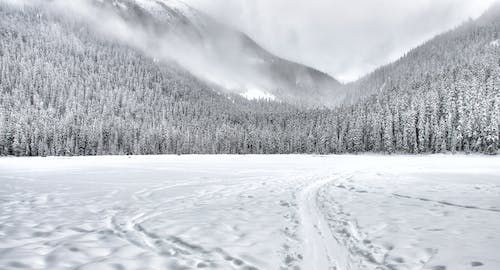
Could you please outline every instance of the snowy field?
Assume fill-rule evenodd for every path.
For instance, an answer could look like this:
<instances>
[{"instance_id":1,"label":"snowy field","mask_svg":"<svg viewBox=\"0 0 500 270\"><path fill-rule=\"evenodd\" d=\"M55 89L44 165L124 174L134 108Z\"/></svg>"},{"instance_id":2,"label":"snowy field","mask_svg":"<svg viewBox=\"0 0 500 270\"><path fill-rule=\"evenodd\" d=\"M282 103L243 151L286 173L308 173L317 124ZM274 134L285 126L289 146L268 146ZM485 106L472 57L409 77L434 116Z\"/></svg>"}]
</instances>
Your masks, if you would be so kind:
<instances>
[{"instance_id":1,"label":"snowy field","mask_svg":"<svg viewBox=\"0 0 500 270\"><path fill-rule=\"evenodd\" d=\"M348 270L365 269L500 270L500 157L450 155L418 156L363 156L165 156L42 158L0 158L0 269L286 269L329 269Z\"/></svg>"}]
</instances>

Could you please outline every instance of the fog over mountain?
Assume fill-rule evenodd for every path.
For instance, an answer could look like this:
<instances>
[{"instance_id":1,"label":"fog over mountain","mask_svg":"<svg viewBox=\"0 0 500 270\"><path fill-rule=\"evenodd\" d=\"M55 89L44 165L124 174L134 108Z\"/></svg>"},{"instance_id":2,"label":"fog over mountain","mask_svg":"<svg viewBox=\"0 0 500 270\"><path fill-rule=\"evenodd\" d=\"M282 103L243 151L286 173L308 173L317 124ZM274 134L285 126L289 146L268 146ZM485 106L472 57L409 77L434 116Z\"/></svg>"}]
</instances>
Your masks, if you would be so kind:
<instances>
[{"instance_id":1,"label":"fog over mountain","mask_svg":"<svg viewBox=\"0 0 500 270\"><path fill-rule=\"evenodd\" d=\"M317 68L328 73L343 82L352 81L382 65L395 60L412 48L440 33L454 27L470 18L476 18L492 4L495 0L413 0L409 1L391 0L374 0L370 1L356 0L351 1L339 0L250 0L187 0L190 4L210 14L223 22L232 25L248 34L266 48L280 56Z\"/></svg>"},{"instance_id":2,"label":"fog over mountain","mask_svg":"<svg viewBox=\"0 0 500 270\"><path fill-rule=\"evenodd\" d=\"M323 104L337 99L336 91L340 84L327 74L306 66L286 60L268 52L244 33L238 31L216 20L203 12L189 6L184 1L174 0L159 1L151 0L77 0L73 1L55 0L51 1L39 0L3 0L3 2L22 6L40 7L47 8L56 14L75 18L91 27L93 31L109 37L120 43L139 50L159 63L180 66L199 78L226 92L239 94L249 99L263 98L302 104Z\"/></svg>"},{"instance_id":3,"label":"fog over mountain","mask_svg":"<svg viewBox=\"0 0 500 270\"><path fill-rule=\"evenodd\" d=\"M202 12L175 0L42 0L36 1L0 0L0 155L74 155L196 153L344 153L348 152L429 153L454 151L497 153L500 139L499 52L500 4L494 5L479 18L460 25L423 43L392 64L382 66L356 82L341 85L335 79L313 68L286 60L269 52L244 33L218 22ZM256 96L264 99L250 100Z\"/></svg>"},{"instance_id":4,"label":"fog over mountain","mask_svg":"<svg viewBox=\"0 0 500 270\"><path fill-rule=\"evenodd\" d=\"M123 44L136 48L157 61L164 63L174 63L184 68L194 75L229 92L240 94L250 99L257 98L266 98L305 104L316 104L335 99L335 91L340 85L335 79L317 70L281 58L268 52L245 34L223 24L179 0L158 1L150 0L134 0L92 1L81 0L69 1L56 0L54 1L39 1L55 12L63 15L72 14L102 34L112 37ZM38 1L27 1L33 3Z\"/></svg>"}]
</instances>

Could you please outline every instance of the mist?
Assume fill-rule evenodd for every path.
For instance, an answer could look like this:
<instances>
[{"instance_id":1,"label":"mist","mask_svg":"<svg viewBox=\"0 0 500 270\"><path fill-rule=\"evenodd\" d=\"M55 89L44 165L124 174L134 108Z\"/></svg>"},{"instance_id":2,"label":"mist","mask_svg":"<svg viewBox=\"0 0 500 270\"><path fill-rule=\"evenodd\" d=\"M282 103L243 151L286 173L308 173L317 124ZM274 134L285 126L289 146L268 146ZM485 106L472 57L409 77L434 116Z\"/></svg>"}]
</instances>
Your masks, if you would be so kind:
<instances>
[{"instance_id":1,"label":"mist","mask_svg":"<svg viewBox=\"0 0 500 270\"><path fill-rule=\"evenodd\" d=\"M414 0L410 1L390 0L354 0L350 1L340 0L251 0L187 0L190 4L204 11L221 21L237 28L248 34L267 49L278 55L322 70L344 82L352 81L380 66L395 60L411 49L438 34L454 27L471 18L477 17L489 7L495 0Z\"/></svg>"},{"instance_id":2,"label":"mist","mask_svg":"<svg viewBox=\"0 0 500 270\"><path fill-rule=\"evenodd\" d=\"M248 46L230 26L241 30L277 56L308 65L328 73L343 82L350 82L382 65L395 60L409 50L435 35L455 26L469 17L478 17L494 0L475 1L469 0L423 0L403 3L395 0L356 1L296 0L292 2L281 0L268 1L216 0L187 0L188 6L182 1L168 0L189 12L197 12L190 5L203 12L193 17L199 18L206 13L214 18L195 23L187 27L172 27L164 30L164 25L153 27L146 22L126 19L120 12L121 7L126 14L126 3L98 0L0 0L17 6L42 4L54 12L85 22L95 32L138 50L156 61L168 64L174 62L199 78L238 94L255 93L264 97L272 97L275 89L282 87L274 79L274 75L261 68L263 59L259 52L249 51ZM157 23L161 23L161 15L154 14ZM99 5L107 2L107 9ZM140 1L149 5L156 2Z\"/></svg>"},{"instance_id":3,"label":"mist","mask_svg":"<svg viewBox=\"0 0 500 270\"><path fill-rule=\"evenodd\" d=\"M90 27L93 32L106 38L123 45L132 47L157 62L169 65L176 64L195 76L211 83L220 90L225 90L246 96L246 92L260 92L266 96L270 96L267 90L275 87L274 83L253 68L257 60L250 57L242 57L243 45L241 40L233 35L224 25L216 23L205 29L185 28L177 26L169 28L161 24L161 18L156 18L153 24L128 18L119 12L120 7L127 15L127 7L119 5L113 6L108 4L113 2L86 0L54 0L50 1L42 0L0 0L18 7L39 5L59 15L79 21Z\"/></svg>"}]
</instances>

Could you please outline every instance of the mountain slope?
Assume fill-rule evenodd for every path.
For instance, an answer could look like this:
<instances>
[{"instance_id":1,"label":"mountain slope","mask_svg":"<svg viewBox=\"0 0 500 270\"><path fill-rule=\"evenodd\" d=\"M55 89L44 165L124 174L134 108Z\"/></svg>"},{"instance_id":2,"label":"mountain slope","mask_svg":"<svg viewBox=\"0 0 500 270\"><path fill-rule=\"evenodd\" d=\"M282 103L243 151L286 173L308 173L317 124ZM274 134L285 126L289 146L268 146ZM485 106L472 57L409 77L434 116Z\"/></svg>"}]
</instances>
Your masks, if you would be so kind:
<instances>
[{"instance_id":1,"label":"mountain slope","mask_svg":"<svg viewBox=\"0 0 500 270\"><path fill-rule=\"evenodd\" d=\"M485 65L494 67L499 56L498 47L492 45L498 38L499 26L500 2L496 1L481 17L474 21L470 21L454 29L439 35L410 51L393 63L381 67L359 80L341 87L346 95L343 103L352 103L362 98L383 92L391 91L394 85L407 89L412 87L412 83L431 79L438 80L440 76L457 67L473 65Z\"/></svg>"},{"instance_id":2,"label":"mountain slope","mask_svg":"<svg viewBox=\"0 0 500 270\"><path fill-rule=\"evenodd\" d=\"M104 0L99 3L107 7L114 6L108 10L117 13L133 25L142 24L146 30L154 32L154 38L147 50L153 51L176 50L175 55L168 54L167 58L176 62L197 76L240 94L253 89L273 95L279 100L295 103L318 105L329 99L335 98L336 90L340 85L336 80L324 73L309 67L280 58L268 52L246 35L216 21L203 13L188 6L182 2L174 0ZM178 53L176 47L189 48L191 55L185 55L185 49ZM177 40L177 46L172 48L172 39ZM165 41L170 42L169 46L164 46Z\"/></svg>"},{"instance_id":3,"label":"mountain slope","mask_svg":"<svg viewBox=\"0 0 500 270\"><path fill-rule=\"evenodd\" d=\"M345 87L350 91L347 102L353 104L339 109L339 113L344 116L352 134L348 136L353 138L352 145L360 151L418 152L475 151L485 151L491 153L496 153L500 139L500 48L498 44L500 29L500 3L496 2L485 14L475 21L470 21L446 33L440 35L411 51L404 57L392 64L382 67L364 78Z\"/></svg>"},{"instance_id":4,"label":"mountain slope","mask_svg":"<svg viewBox=\"0 0 500 270\"><path fill-rule=\"evenodd\" d=\"M309 135L315 124L307 114L288 104L262 101L249 101L232 93L222 94L222 89L197 78L178 65L160 62L132 46L128 46L116 41L114 37L98 32L88 23L51 12L38 6L19 8L4 4L0 1L0 107L0 155L34 156L57 155L223 153L269 153L314 151L315 145Z\"/></svg>"}]
</instances>

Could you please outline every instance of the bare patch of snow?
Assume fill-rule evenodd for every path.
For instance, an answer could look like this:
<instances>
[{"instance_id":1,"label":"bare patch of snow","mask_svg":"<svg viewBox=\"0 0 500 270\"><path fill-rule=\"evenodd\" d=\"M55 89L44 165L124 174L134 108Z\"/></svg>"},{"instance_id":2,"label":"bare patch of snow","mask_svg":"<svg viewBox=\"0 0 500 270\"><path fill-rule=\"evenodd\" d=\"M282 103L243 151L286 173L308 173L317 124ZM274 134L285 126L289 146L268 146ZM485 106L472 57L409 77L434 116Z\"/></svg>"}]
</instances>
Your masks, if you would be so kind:
<instances>
[{"instance_id":1,"label":"bare patch of snow","mask_svg":"<svg viewBox=\"0 0 500 270\"><path fill-rule=\"evenodd\" d=\"M164 8L162 4L166 6L175 11L175 12L193 20L193 22L197 22L198 12L185 3L181 1L175 0L135 0L136 4L137 4L146 10L155 15L157 19L162 20L170 20L164 16L172 15L165 12Z\"/></svg>"},{"instance_id":2,"label":"bare patch of snow","mask_svg":"<svg viewBox=\"0 0 500 270\"><path fill-rule=\"evenodd\" d=\"M123 10L127 10L128 8L124 3L117 1L113 1L113 5L122 9Z\"/></svg>"},{"instance_id":3,"label":"bare patch of snow","mask_svg":"<svg viewBox=\"0 0 500 270\"><path fill-rule=\"evenodd\" d=\"M249 100L268 100L272 101L276 100L276 97L273 95L261 89L254 87L250 88L248 88L246 92L240 94L240 95Z\"/></svg>"}]
</instances>

